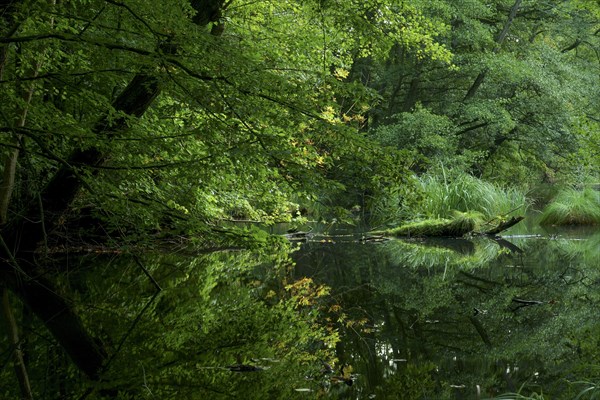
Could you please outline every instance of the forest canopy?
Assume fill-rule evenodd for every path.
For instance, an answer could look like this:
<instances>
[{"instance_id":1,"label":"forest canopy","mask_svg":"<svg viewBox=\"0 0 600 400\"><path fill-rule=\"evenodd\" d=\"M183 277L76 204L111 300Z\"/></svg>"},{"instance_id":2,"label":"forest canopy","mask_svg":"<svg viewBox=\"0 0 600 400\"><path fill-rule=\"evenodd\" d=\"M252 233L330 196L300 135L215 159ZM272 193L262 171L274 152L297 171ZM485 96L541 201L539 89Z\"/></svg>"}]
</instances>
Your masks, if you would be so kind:
<instances>
[{"instance_id":1,"label":"forest canopy","mask_svg":"<svg viewBox=\"0 0 600 400\"><path fill-rule=\"evenodd\" d=\"M285 221L317 201L329 207L372 207L394 185L402 194L401 206L418 200L413 177L443 167L499 183L530 187L541 182L580 184L597 172L598 160L598 58L598 11L595 2L446 2L282 2L184 1L148 7L146 2L62 2L11 2L4 4L0 87L2 91L3 221L34 211L37 196L52 204L51 183L60 174L72 174L75 182L56 210L46 206L48 214L85 209L112 225L143 232L175 226L191 231L223 220L242 219L266 222Z\"/></svg>"},{"instance_id":2,"label":"forest canopy","mask_svg":"<svg viewBox=\"0 0 600 400\"><path fill-rule=\"evenodd\" d=\"M150 248L185 240L205 249L241 248L257 250L274 242L261 228L239 228L240 221L265 227L281 222L358 222L380 225L477 209L461 200L451 207L447 195L453 183L472 194L481 188L497 197L546 201L560 188L582 192L598 185L600 170L600 6L597 1L451 0L388 1L330 0L285 1L183 0L152 2L138 0L16 0L0 1L0 278L7 300L9 290L39 318L81 373L97 383L107 367L107 354L86 331L86 322L60 293L61 282L45 274L53 263L49 254L91 243L115 251ZM300 318L293 312L309 310L296 304L298 287L290 283L273 302L285 318ZM225 273L202 282L209 290L228 280ZM305 282L312 300L326 290ZM336 335L326 325L318 330L332 342ZM234 295L224 290L226 306L235 309ZM511 203L500 212L507 214L515 210ZM295 320L306 333L311 327ZM220 266L218 258L205 261ZM280 343L294 343L291 336ZM244 281L246 271L235 278ZM262 315L251 316L257 324Z\"/></svg>"}]
</instances>

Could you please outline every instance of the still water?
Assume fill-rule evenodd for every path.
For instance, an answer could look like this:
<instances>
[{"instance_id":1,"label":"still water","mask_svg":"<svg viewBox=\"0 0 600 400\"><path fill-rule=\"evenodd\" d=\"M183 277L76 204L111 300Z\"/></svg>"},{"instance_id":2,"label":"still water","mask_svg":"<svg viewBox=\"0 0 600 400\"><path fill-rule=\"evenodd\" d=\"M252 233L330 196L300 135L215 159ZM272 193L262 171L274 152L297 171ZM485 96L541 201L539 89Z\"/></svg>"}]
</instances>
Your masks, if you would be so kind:
<instances>
[{"instance_id":1,"label":"still water","mask_svg":"<svg viewBox=\"0 0 600 400\"><path fill-rule=\"evenodd\" d=\"M598 229L574 229L546 231L534 226L522 226L506 232L502 240L479 238L468 240L392 240L380 243L360 243L349 241L341 234L337 240L306 243L294 255L297 277L305 276L332 287L331 293L349 317L336 350L340 365L351 371L352 385L341 385L333 390L338 398L474 399L485 398L542 398L550 399L600 396L600 391L594 387L600 382L600 321L598 313L600 281L600 233Z\"/></svg>"},{"instance_id":2,"label":"still water","mask_svg":"<svg viewBox=\"0 0 600 400\"><path fill-rule=\"evenodd\" d=\"M48 288L61 299L59 313L69 312L71 322L61 327L62 340L48 329L49 322L28 310L32 297L12 295L11 301L20 329L20 343L35 398L48 399L339 399L470 399L503 398L586 399L600 396L596 384L600 382L600 236L598 229L545 231L533 226L516 226L501 239L362 241L362 235L338 229L327 236L314 235L307 242L291 244L256 234L263 244L252 249L201 253L182 247L175 251L60 253L39 254L45 266L40 272ZM15 348L6 334L0 335L0 398L15 399L22 397L11 363ZM96 343L102 364L97 376L87 376L71 361L78 342Z\"/></svg>"}]
</instances>

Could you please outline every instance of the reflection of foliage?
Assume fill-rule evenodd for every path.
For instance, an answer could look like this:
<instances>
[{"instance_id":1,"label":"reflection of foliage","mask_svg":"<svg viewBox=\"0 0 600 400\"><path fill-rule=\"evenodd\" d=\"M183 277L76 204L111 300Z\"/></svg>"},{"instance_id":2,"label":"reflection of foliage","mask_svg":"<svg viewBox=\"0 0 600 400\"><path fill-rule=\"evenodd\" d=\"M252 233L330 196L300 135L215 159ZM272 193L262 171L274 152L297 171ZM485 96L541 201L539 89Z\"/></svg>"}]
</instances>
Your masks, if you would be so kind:
<instances>
[{"instance_id":1,"label":"reflection of foliage","mask_svg":"<svg viewBox=\"0 0 600 400\"><path fill-rule=\"evenodd\" d=\"M329 294L329 288L323 285L315 286L312 279L308 278L304 278L286 286L285 288L291 295L291 301L295 304L295 308L313 306L318 298L322 297Z\"/></svg>"},{"instance_id":2,"label":"reflection of foliage","mask_svg":"<svg viewBox=\"0 0 600 400\"><path fill-rule=\"evenodd\" d=\"M424 398L434 395L435 382L432 378L432 374L435 369L435 365L431 362L422 364L409 364L399 369L386 378L381 386L376 389L376 399L394 399L405 400Z\"/></svg>"},{"instance_id":3,"label":"reflection of foliage","mask_svg":"<svg viewBox=\"0 0 600 400\"><path fill-rule=\"evenodd\" d=\"M408 265L414 268L441 268L454 267L462 270L480 267L495 259L502 251L496 242L484 239L465 240L457 239L443 239L437 240L430 239L423 241L394 240L385 243L383 247L392 264L400 266Z\"/></svg>"},{"instance_id":4,"label":"reflection of foliage","mask_svg":"<svg viewBox=\"0 0 600 400\"><path fill-rule=\"evenodd\" d=\"M600 327L595 316L600 297L597 287L600 277L598 270L598 236L583 240L536 238L513 239L512 249L504 243L481 238L467 245L460 241L407 241L393 240L377 245L354 245L314 246L302 253L300 271L332 287L332 294L349 314L367 316L374 332L346 331L337 352L340 359L363 360L355 363L355 369L365 378L358 381L362 391L383 396L386 391L392 393L395 385L408 384L409 378L395 375L397 362L420 365L426 360L434 364L436 373L420 375L421 385L426 388L431 377L436 382L432 392L418 394L415 398L454 398L454 391L467 398L474 397L479 387L482 397L494 398L504 393L520 393L521 398L543 398L572 399L589 386L575 382L599 382L600 378L597 349Z\"/></svg>"},{"instance_id":5,"label":"reflection of foliage","mask_svg":"<svg viewBox=\"0 0 600 400\"><path fill-rule=\"evenodd\" d=\"M77 303L81 314L112 356L103 377L103 387L137 398L183 399L226 398L290 398L295 394L294 388L309 386L317 390L323 382L320 374L321 360L334 360L332 350L338 337L335 328L320 318L318 299L328 291L327 286L311 284L309 280L290 281L287 290L282 282L289 264L286 247L272 247L268 256L259 252L215 253L194 257L170 255L148 255L139 260L162 287L155 300L153 296L156 290L136 266L131 257L82 259L80 268L70 274L70 284L64 283L62 287ZM30 346L35 346L40 354L57 352L54 360L32 359L29 366L37 393L49 393L58 388L40 378L51 370L49 379L77 398L85 386L52 343L47 343L37 337L30 337ZM0 373L0 380L5 383L9 372ZM305 376L315 376L314 380L307 383ZM14 392L6 392L6 398L14 397Z\"/></svg>"}]
</instances>

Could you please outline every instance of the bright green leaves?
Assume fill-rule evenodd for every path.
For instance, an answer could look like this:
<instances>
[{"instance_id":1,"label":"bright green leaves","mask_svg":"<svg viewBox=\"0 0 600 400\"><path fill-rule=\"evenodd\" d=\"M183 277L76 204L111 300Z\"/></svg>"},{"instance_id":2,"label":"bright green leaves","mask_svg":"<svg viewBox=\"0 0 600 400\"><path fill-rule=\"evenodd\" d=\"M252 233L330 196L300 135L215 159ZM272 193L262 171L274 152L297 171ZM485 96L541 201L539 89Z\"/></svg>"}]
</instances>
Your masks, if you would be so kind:
<instances>
[{"instance_id":1,"label":"bright green leaves","mask_svg":"<svg viewBox=\"0 0 600 400\"><path fill-rule=\"evenodd\" d=\"M81 173L89 189L77 205L91 204L107 212L99 213L116 225L126 220L129 229L144 231L188 225L184 218L204 224L240 219L270 223L289 220L298 206L290 199L334 193L341 187L335 180L342 176L352 176L353 170L375 159L367 156L359 163L346 161L366 146L359 132L370 122L368 114L380 97L353 79L356 57L386 58L394 45L409 49L421 60L428 57L448 64L451 55L434 40L450 28L439 20L428 19L418 6L377 2L319 2L269 1L227 6L222 12L225 29L221 35L210 35L207 27L200 29L189 20L194 11L188 2L162 4L149 8L142 2L134 0L125 3L94 1L52 5L30 10L15 37L21 37L20 59L9 81L26 75L36 68L35 91L27 125L32 127L31 164L40 164L34 177L42 187L49 176L41 171L53 169L75 149L97 149L106 156L103 164ZM134 75L143 71L161 92L141 119L113 109L111 105ZM1 88L11 101L2 106L8 120L20 98L6 81ZM377 165L380 171L394 169ZM17 54L11 46L11 57Z\"/></svg>"},{"instance_id":2,"label":"bright green leaves","mask_svg":"<svg viewBox=\"0 0 600 400\"><path fill-rule=\"evenodd\" d=\"M392 4L376 1L351 1L347 2L325 2L318 10L326 21L330 17L336 26L341 26L336 43L339 50L346 51L351 58L347 62L353 62L355 58L375 57L380 59L387 57L393 45L399 44L412 51L421 59L425 58L442 61L448 64L451 60L451 54L447 49L436 42L435 38L450 28L441 20L433 20L424 16L419 8L421 4Z\"/></svg>"},{"instance_id":3,"label":"bright green leaves","mask_svg":"<svg viewBox=\"0 0 600 400\"><path fill-rule=\"evenodd\" d=\"M322 285L315 285L312 279L308 278L304 278L291 284L285 285L285 290L288 291L291 296L291 300L294 305L294 309L303 308L315 305L316 302L319 298L329 294L329 288Z\"/></svg>"}]
</instances>

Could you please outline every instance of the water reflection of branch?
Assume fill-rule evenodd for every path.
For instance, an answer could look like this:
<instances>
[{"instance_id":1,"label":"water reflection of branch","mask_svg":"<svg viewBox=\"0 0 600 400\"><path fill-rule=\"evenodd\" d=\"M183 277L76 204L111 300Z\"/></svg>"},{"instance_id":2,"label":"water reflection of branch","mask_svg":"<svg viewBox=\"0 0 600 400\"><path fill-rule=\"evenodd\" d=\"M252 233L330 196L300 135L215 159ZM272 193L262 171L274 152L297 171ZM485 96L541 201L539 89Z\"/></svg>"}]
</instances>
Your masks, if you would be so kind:
<instances>
[{"instance_id":1,"label":"water reflection of branch","mask_svg":"<svg viewBox=\"0 0 600 400\"><path fill-rule=\"evenodd\" d=\"M142 270L152 283L155 286L156 290L152 297L145 305L135 318L127 331L123 336L119 342L117 346L116 350L108 360L104 366L102 371L107 371L111 363L114 359L120 352L125 342L143 316L146 311L155 300L162 290L159 284L143 265L137 256L133 256L136 263Z\"/></svg>"},{"instance_id":2,"label":"water reflection of branch","mask_svg":"<svg viewBox=\"0 0 600 400\"><path fill-rule=\"evenodd\" d=\"M535 300L528 300L516 298L512 298L512 302L519 304L514 308L510 311L515 312L522 308L530 306L548 304L548 302Z\"/></svg>"},{"instance_id":3,"label":"water reflection of branch","mask_svg":"<svg viewBox=\"0 0 600 400\"><path fill-rule=\"evenodd\" d=\"M491 280L474 275L465 271L460 271L459 273L464 276L469 278L475 280L489 284L494 285L502 285L502 283L500 282Z\"/></svg>"},{"instance_id":4,"label":"water reflection of branch","mask_svg":"<svg viewBox=\"0 0 600 400\"><path fill-rule=\"evenodd\" d=\"M469 273L465 271L460 271L459 274L465 277L475 281L481 282L489 286L487 287L483 285L479 285L474 282L470 282L462 279L457 279L457 282L463 283L466 286L472 287L477 289L483 293L488 293L491 288L489 285L495 286L498 285L502 285L502 283L477 276L473 274Z\"/></svg>"},{"instance_id":5,"label":"water reflection of branch","mask_svg":"<svg viewBox=\"0 0 600 400\"><path fill-rule=\"evenodd\" d=\"M473 325L483 341L490 349L492 346L491 342L487 333L480 321L475 318L476 317L470 316L469 319L470 321Z\"/></svg>"},{"instance_id":6,"label":"water reflection of branch","mask_svg":"<svg viewBox=\"0 0 600 400\"><path fill-rule=\"evenodd\" d=\"M493 239L497 244L504 248L506 248L512 252L513 252L521 254L523 253L523 250L519 247L512 243L504 239L498 237Z\"/></svg>"},{"instance_id":7,"label":"water reflection of branch","mask_svg":"<svg viewBox=\"0 0 600 400\"><path fill-rule=\"evenodd\" d=\"M580 269L569 266L559 275L560 280L565 284L567 285L571 285L575 284L582 283L587 286L589 286L592 284L587 284L583 281L587 279L588 278L584 271ZM566 275L570 272L568 271L575 271L575 275L579 274L582 278L575 280L571 279L567 279L572 276L570 275Z\"/></svg>"}]
</instances>

